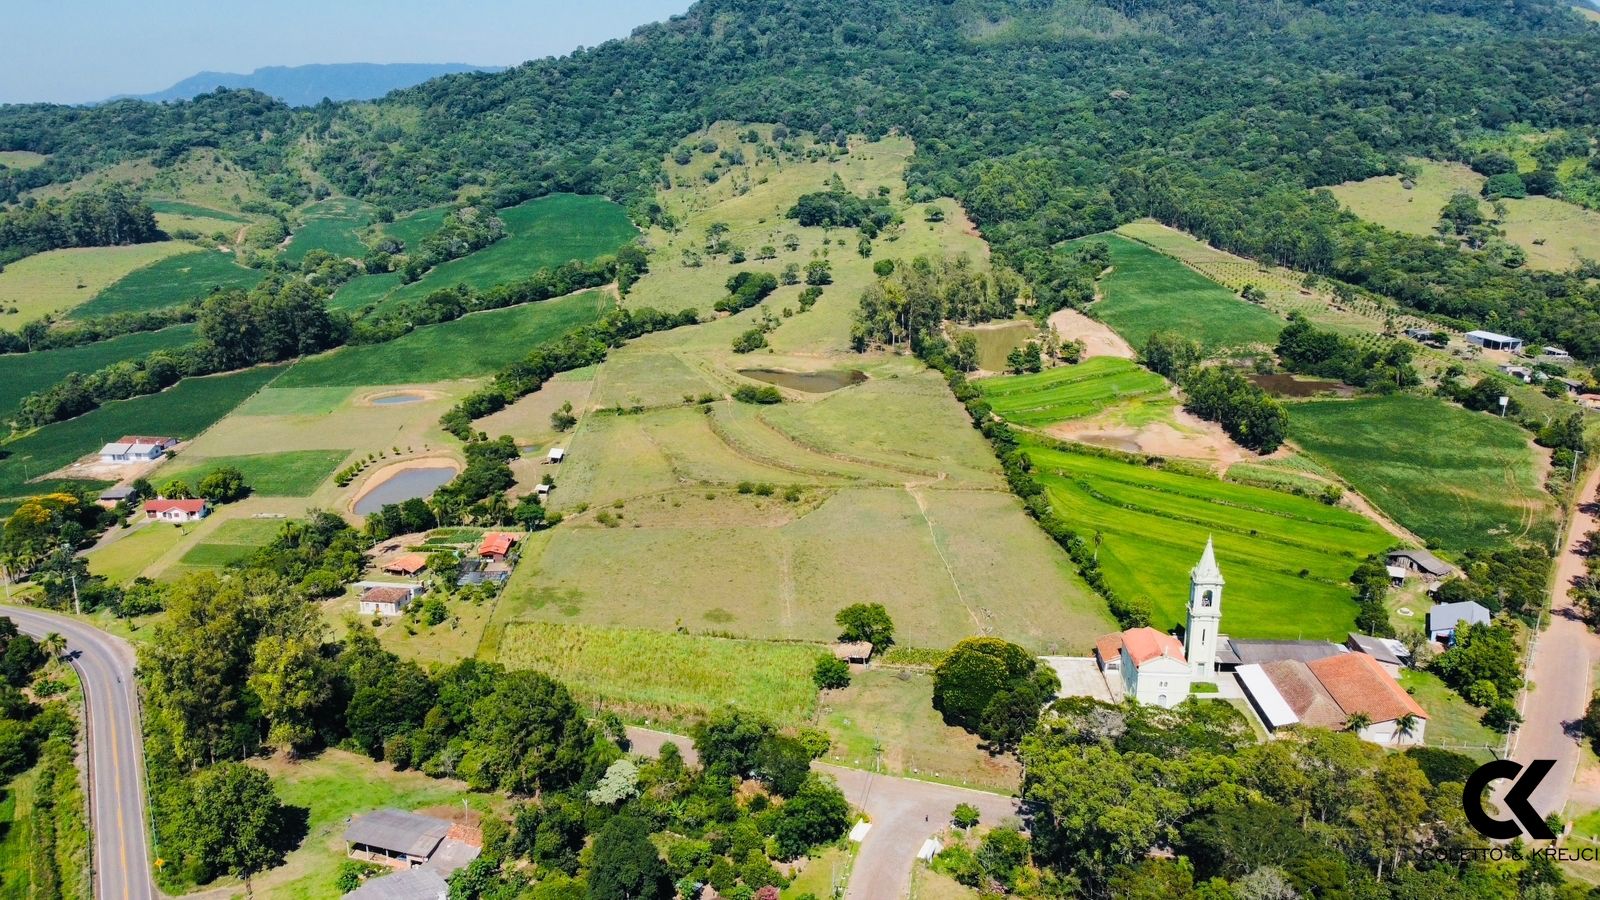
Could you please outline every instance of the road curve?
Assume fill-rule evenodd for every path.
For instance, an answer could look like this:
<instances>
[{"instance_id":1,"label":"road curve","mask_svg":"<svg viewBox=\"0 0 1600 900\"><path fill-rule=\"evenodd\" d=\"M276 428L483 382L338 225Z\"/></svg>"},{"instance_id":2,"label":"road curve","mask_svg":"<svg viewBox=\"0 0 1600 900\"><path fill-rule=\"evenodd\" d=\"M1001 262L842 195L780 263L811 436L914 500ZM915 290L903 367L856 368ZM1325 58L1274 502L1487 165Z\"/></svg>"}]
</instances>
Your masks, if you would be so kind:
<instances>
[{"instance_id":1,"label":"road curve","mask_svg":"<svg viewBox=\"0 0 1600 900\"><path fill-rule=\"evenodd\" d=\"M12 619L21 631L39 638L53 631L67 639L67 653L82 682L85 700L94 868L94 896L100 900L152 900L159 896L153 885L148 840L141 730L134 674L135 654L128 642L73 619L33 609L0 605L0 613Z\"/></svg>"}]
</instances>

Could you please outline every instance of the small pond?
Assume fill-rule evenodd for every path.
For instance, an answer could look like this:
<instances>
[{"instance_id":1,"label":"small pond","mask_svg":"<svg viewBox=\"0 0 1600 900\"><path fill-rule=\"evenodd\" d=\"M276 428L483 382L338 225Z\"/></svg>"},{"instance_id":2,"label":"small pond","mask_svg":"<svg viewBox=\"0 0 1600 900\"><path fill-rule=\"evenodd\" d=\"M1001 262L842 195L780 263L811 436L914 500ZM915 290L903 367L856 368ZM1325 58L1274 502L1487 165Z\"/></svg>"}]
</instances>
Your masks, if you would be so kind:
<instances>
[{"instance_id":1,"label":"small pond","mask_svg":"<svg viewBox=\"0 0 1600 900\"><path fill-rule=\"evenodd\" d=\"M394 406L419 402L426 399L423 395L415 393L400 392L379 396L371 399L370 404L377 406Z\"/></svg>"},{"instance_id":2,"label":"small pond","mask_svg":"<svg viewBox=\"0 0 1600 900\"><path fill-rule=\"evenodd\" d=\"M380 510L383 506L415 498L427 498L436 489L452 480L457 473L456 467L436 466L404 469L396 472L368 491L356 501L352 511L359 515L366 515Z\"/></svg>"},{"instance_id":3,"label":"small pond","mask_svg":"<svg viewBox=\"0 0 1600 900\"><path fill-rule=\"evenodd\" d=\"M1302 380L1288 374L1274 374L1264 375L1259 374L1249 376L1249 380L1269 393L1277 396L1296 397L1309 397L1331 392L1344 393L1344 385L1337 381L1315 380Z\"/></svg>"},{"instance_id":4,"label":"small pond","mask_svg":"<svg viewBox=\"0 0 1600 900\"><path fill-rule=\"evenodd\" d=\"M738 370L741 375L760 381L782 387L810 393L825 393L867 381L867 376L862 371L852 369L811 372L796 372L774 369L759 368Z\"/></svg>"}]
</instances>

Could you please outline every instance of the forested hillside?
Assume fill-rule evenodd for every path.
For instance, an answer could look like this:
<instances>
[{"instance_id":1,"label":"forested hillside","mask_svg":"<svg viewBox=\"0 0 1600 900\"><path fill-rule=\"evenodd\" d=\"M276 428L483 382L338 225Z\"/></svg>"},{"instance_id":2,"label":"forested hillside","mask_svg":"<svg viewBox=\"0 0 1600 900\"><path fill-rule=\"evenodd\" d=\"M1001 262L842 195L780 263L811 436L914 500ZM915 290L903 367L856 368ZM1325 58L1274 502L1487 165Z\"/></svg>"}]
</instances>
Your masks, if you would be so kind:
<instances>
[{"instance_id":1,"label":"forested hillside","mask_svg":"<svg viewBox=\"0 0 1600 900\"><path fill-rule=\"evenodd\" d=\"M1600 356L1600 323L1592 287L1566 274L1529 274L1360 225L1328 198L1304 190L1396 170L1405 154L1458 157L1469 134L1513 122L1579 128L1596 124L1600 63L1592 28L1565 5L1531 0L1492 5L1445 0L1329 4L1320 2L1095 3L988 0L918 3L901 0L704 0L683 16L569 57L532 62L499 75L438 78L380 101L296 112L257 93L222 92L163 107L121 101L94 109L30 106L0 109L0 147L51 154L40 168L0 172L0 198L131 155L172 159L189 147L219 147L287 192L303 175L284 160L303 135L311 137L308 163L335 188L394 209L420 208L482 185L505 202L552 191L599 192L647 206L661 153L712 119L778 121L831 136L904 130L918 142L910 183L922 194L960 197L1000 254L1038 283L1057 279L1049 246L1142 215L1153 215L1233 250L1369 287L1431 312L1472 320L1529 318L1524 330Z\"/></svg>"}]
</instances>

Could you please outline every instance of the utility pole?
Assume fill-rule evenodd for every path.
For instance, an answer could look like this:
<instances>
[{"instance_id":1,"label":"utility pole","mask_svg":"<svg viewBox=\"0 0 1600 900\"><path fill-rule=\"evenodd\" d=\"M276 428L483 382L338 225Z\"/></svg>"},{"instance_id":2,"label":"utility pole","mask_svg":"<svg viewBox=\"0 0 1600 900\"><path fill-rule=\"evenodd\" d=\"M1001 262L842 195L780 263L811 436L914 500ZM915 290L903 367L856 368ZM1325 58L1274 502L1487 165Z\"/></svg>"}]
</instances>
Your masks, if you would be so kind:
<instances>
[{"instance_id":1,"label":"utility pole","mask_svg":"<svg viewBox=\"0 0 1600 900\"><path fill-rule=\"evenodd\" d=\"M1576 480L1576 469L1579 457L1585 452L1581 450L1575 450L1574 452L1571 471L1571 475L1569 477L1569 481L1575 484ZM1582 498L1579 498L1579 502L1582 503Z\"/></svg>"},{"instance_id":2,"label":"utility pole","mask_svg":"<svg viewBox=\"0 0 1600 900\"><path fill-rule=\"evenodd\" d=\"M76 578L75 562L76 558L69 544L63 543L62 550L66 552L66 559L73 593L74 609L75 615L80 616L82 615L80 598Z\"/></svg>"}]
</instances>

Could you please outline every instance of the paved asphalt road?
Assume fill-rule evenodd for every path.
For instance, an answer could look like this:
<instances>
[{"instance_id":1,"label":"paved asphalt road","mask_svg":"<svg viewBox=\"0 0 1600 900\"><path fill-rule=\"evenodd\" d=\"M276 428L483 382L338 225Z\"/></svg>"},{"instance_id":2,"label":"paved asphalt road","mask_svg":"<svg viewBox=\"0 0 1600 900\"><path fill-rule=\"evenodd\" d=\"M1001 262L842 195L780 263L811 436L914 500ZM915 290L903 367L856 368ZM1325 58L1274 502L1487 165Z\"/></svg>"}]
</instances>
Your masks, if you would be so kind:
<instances>
[{"instance_id":1,"label":"paved asphalt road","mask_svg":"<svg viewBox=\"0 0 1600 900\"><path fill-rule=\"evenodd\" d=\"M815 762L813 768L834 778L850 803L866 812L873 824L860 846L847 889L846 900L896 900L907 897L915 857L925 840L944 828L957 804L968 803L979 809L983 822L993 825L1019 812L1016 798L931 782L883 775ZM688 737L630 726L628 732L633 751L654 757L665 742L677 744L688 763L695 764L698 758Z\"/></svg>"},{"instance_id":2,"label":"paved asphalt road","mask_svg":"<svg viewBox=\"0 0 1600 900\"><path fill-rule=\"evenodd\" d=\"M1531 796L1531 803L1542 814L1565 811L1582 752L1581 739L1574 726L1584 715L1590 696L1590 676L1595 659L1600 658L1600 640L1576 612L1569 591L1575 580L1585 575L1585 535L1600 527L1600 509L1595 500L1600 483L1600 467L1588 476L1578 495L1580 501L1569 524L1565 546L1557 561L1552 591L1550 624L1538 638L1527 677L1533 686L1524 699L1524 724L1518 729L1511 757L1525 764L1532 759L1553 759L1557 763ZM1492 794L1497 803L1510 783L1498 780Z\"/></svg>"},{"instance_id":3,"label":"paved asphalt road","mask_svg":"<svg viewBox=\"0 0 1600 900\"><path fill-rule=\"evenodd\" d=\"M11 618L23 632L39 637L55 631L67 639L67 652L82 681L86 701L91 817L94 848L95 897L101 900L151 900L158 896L153 886L147 837L142 744L134 676L135 654L127 642L78 621L37 610L0 605L0 613Z\"/></svg>"}]
</instances>

